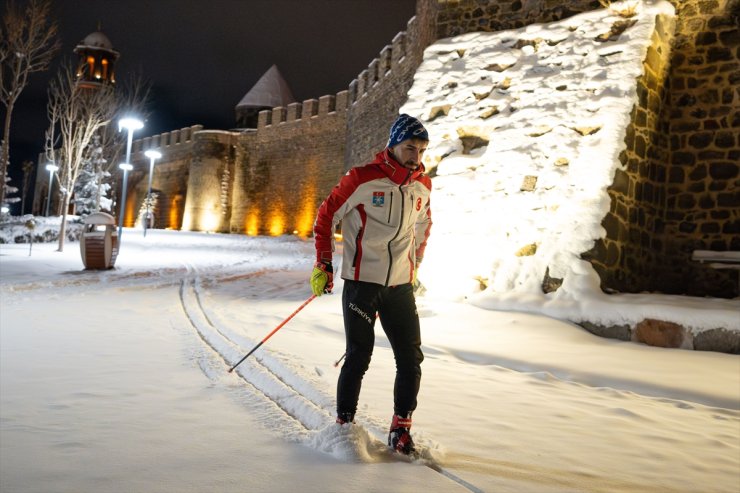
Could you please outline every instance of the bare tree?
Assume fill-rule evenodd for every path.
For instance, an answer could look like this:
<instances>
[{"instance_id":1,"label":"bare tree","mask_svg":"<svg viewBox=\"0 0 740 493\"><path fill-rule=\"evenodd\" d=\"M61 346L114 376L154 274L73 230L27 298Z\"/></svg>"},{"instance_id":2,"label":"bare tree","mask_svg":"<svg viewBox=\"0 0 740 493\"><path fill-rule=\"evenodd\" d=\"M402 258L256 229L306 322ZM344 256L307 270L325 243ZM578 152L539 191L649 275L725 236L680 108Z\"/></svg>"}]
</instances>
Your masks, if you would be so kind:
<instances>
[{"instance_id":1,"label":"bare tree","mask_svg":"<svg viewBox=\"0 0 740 493\"><path fill-rule=\"evenodd\" d=\"M62 65L56 78L51 82L49 90L48 113L50 125L46 134L45 154L48 160L56 163L59 168L56 173L58 178L62 219L60 228L58 252L63 250L66 233L67 213L72 193L83 165L86 151L96 133L110 124L120 109L120 100L116 95L114 87L108 84L103 84L95 88L84 88L77 85L76 72L71 63L67 62Z\"/></svg>"},{"instance_id":2,"label":"bare tree","mask_svg":"<svg viewBox=\"0 0 740 493\"><path fill-rule=\"evenodd\" d=\"M24 161L22 166L23 172L23 179L21 193L21 215L23 215L25 210L25 205L29 187L30 183L30 179L35 165L32 161L28 160Z\"/></svg>"},{"instance_id":3,"label":"bare tree","mask_svg":"<svg viewBox=\"0 0 740 493\"><path fill-rule=\"evenodd\" d=\"M10 161L9 157L11 119L14 108L19 96L26 86L31 73L47 70L50 62L60 45L57 38L57 24L50 19L50 0L30 0L24 9L11 0L8 4L0 28L0 101L6 108L2 141L0 148L0 203L5 201L6 190L4 185Z\"/></svg>"}]
</instances>

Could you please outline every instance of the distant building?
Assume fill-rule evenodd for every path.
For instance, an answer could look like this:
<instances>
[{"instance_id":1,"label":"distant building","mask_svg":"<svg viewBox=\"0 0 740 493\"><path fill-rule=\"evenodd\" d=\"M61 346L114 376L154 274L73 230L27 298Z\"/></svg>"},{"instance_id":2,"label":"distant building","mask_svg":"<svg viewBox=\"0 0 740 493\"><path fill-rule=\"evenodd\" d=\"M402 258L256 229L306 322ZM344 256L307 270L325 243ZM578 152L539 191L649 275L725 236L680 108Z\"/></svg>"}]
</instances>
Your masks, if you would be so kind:
<instances>
[{"instance_id":1,"label":"distant building","mask_svg":"<svg viewBox=\"0 0 740 493\"><path fill-rule=\"evenodd\" d=\"M99 30L88 35L75 47L74 52L79 58L76 74L78 79L78 86L85 87L94 88L102 84L115 84L115 63L119 56L119 52L115 51L111 42L105 34Z\"/></svg>"}]
</instances>

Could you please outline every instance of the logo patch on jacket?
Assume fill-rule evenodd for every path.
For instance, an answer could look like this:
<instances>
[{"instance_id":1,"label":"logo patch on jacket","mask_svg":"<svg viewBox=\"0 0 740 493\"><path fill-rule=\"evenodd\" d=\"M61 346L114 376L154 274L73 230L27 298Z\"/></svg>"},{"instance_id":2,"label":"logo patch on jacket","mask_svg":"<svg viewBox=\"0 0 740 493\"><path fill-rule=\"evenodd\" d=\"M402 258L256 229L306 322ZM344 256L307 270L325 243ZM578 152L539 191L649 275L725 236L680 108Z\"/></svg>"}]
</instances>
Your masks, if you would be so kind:
<instances>
[{"instance_id":1,"label":"logo patch on jacket","mask_svg":"<svg viewBox=\"0 0 740 493\"><path fill-rule=\"evenodd\" d=\"M377 191L378 192L373 192L372 203L372 205L376 207L380 207L384 206L384 202L385 192Z\"/></svg>"}]
</instances>

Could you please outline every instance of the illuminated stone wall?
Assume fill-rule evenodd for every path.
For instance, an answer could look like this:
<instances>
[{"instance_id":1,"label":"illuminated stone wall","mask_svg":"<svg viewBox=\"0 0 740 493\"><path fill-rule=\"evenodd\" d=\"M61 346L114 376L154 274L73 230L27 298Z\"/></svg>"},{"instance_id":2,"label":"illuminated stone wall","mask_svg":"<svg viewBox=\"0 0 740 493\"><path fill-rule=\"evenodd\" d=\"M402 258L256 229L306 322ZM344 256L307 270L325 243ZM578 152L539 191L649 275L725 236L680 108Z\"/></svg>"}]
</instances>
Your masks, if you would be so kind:
<instances>
[{"instance_id":1,"label":"illuminated stone wall","mask_svg":"<svg viewBox=\"0 0 740 493\"><path fill-rule=\"evenodd\" d=\"M618 171L609 192L612 201L611 210L602 223L608 234L587 256L599 272L603 287L628 292L649 291L727 297L738 297L738 270L717 270L690 260L695 249L740 250L740 95L737 88L740 81L740 52L737 23L739 2L689 0L674 2L677 12L675 30L662 19L645 60L645 72L639 83L638 100L626 138L626 148L621 157L624 170Z\"/></svg>"},{"instance_id":2,"label":"illuminated stone wall","mask_svg":"<svg viewBox=\"0 0 740 493\"><path fill-rule=\"evenodd\" d=\"M435 7L437 11L436 20L436 39L450 37L465 33L478 31L493 32L523 27L531 24L550 22L566 18L587 11L600 8L599 0L571 0L567 1L557 0L437 0Z\"/></svg>"},{"instance_id":3,"label":"illuminated stone wall","mask_svg":"<svg viewBox=\"0 0 740 493\"><path fill-rule=\"evenodd\" d=\"M309 100L269 111L260 112L257 129L240 134L238 140L230 232L256 235L298 234L305 237L311 233L318 206L343 174L345 149L346 119L349 94L345 91L333 96L325 96L317 100Z\"/></svg>"},{"instance_id":4,"label":"illuminated stone wall","mask_svg":"<svg viewBox=\"0 0 740 493\"><path fill-rule=\"evenodd\" d=\"M235 163L235 147L238 133L214 130L205 130L195 133L193 140L193 152L189 168L188 187L181 230L219 232L229 232L229 227L231 212L231 201Z\"/></svg>"},{"instance_id":5,"label":"illuminated stone wall","mask_svg":"<svg viewBox=\"0 0 740 493\"><path fill-rule=\"evenodd\" d=\"M185 202L188 191L188 183L190 164L193 153L193 137L204 128L200 124L133 141L131 162L135 166L129 176L129 190L127 198L127 209L124 220L124 226L133 227L137 222L137 215L146 197L147 192L150 161L144 154L145 150L153 149L162 153L162 157L155 162L152 184L152 190L158 197L154 210L154 227L158 229L181 229Z\"/></svg>"}]
</instances>

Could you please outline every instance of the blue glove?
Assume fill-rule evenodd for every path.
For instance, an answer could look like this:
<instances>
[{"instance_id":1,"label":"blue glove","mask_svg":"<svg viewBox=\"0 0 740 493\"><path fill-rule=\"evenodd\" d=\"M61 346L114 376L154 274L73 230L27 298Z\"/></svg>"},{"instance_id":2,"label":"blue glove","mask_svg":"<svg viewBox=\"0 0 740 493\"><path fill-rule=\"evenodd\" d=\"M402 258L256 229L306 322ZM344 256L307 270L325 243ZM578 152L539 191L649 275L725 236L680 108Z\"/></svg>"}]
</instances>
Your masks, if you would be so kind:
<instances>
[{"instance_id":1,"label":"blue glove","mask_svg":"<svg viewBox=\"0 0 740 493\"><path fill-rule=\"evenodd\" d=\"M317 262L314 266L310 279L310 283L312 291L315 296L320 296L324 293L331 293L333 286L333 268L331 262Z\"/></svg>"}]
</instances>

